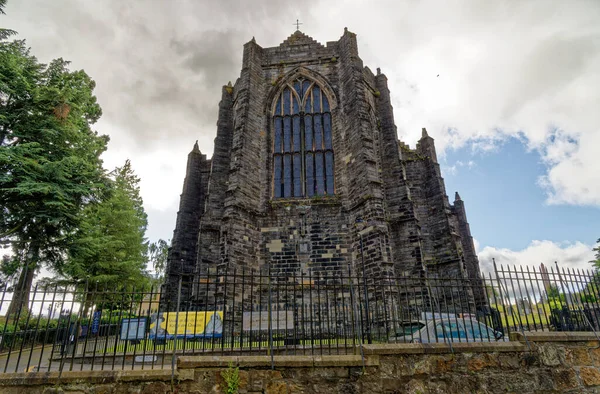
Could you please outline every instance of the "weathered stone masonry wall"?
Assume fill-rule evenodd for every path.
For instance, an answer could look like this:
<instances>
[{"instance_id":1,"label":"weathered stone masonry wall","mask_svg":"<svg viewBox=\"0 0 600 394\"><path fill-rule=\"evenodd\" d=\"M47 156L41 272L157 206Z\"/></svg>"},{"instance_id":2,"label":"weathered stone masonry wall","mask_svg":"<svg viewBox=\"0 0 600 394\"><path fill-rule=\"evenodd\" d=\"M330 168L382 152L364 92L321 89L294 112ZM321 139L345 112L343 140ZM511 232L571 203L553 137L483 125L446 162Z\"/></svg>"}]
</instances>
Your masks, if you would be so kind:
<instances>
[{"instance_id":1,"label":"weathered stone masonry wall","mask_svg":"<svg viewBox=\"0 0 600 394\"><path fill-rule=\"evenodd\" d=\"M444 344L364 345L365 360L358 355L308 356L235 356L180 356L172 382L170 370L102 371L64 372L59 379L58 373L21 373L0 375L0 393L63 393L67 394L84 393L146 393L225 393L226 386L221 374L231 363L239 368L240 385L238 393L307 393L408 393L412 394L437 393L600 393L600 343L594 335L586 333L527 333L527 343L520 334L517 342L453 344L453 352Z\"/></svg>"},{"instance_id":2,"label":"weathered stone masonry wall","mask_svg":"<svg viewBox=\"0 0 600 394\"><path fill-rule=\"evenodd\" d=\"M244 45L241 75L235 84L222 87L213 160L203 159L202 167L189 165L168 265L168 277L165 296L167 300L175 301L179 275L183 274L185 283L193 274L216 273L219 268L269 269L273 273L313 274L352 269L355 274L365 273L368 281L373 283L383 277L410 275L421 279L426 272L429 276L477 277L478 265L463 205L454 207L449 204L437 161L433 139L425 134L414 151L398 141L387 78L378 69L375 76L359 57L356 35L346 29L339 40L322 45L300 31L294 33L278 47L263 48L253 39ZM334 154L335 195L312 198L272 199L273 101L287 85L299 76L315 81L329 98L332 123L332 142ZM202 298L201 293L184 285L182 302ZM415 282L411 287L409 299L421 299L423 284ZM201 153L194 151L191 160Z\"/></svg>"}]
</instances>

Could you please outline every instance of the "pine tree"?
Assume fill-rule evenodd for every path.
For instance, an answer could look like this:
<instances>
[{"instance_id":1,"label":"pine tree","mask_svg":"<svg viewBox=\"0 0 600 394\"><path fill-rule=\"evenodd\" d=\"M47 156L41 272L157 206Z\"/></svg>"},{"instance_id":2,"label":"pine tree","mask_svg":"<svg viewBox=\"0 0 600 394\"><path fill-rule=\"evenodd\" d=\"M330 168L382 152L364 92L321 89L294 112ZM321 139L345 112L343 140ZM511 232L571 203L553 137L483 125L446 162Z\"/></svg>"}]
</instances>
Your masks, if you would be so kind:
<instances>
[{"instance_id":1,"label":"pine tree","mask_svg":"<svg viewBox=\"0 0 600 394\"><path fill-rule=\"evenodd\" d=\"M102 200L88 206L81 214L81 225L69 250L67 262L60 268L60 273L72 281L79 283L87 282L91 286L113 290L138 288L148 283L146 268L148 245L144 237L147 225L147 216L144 210L139 188L139 179L132 170L130 161L128 159L123 166L116 169L111 173L111 185Z\"/></svg>"},{"instance_id":2,"label":"pine tree","mask_svg":"<svg viewBox=\"0 0 600 394\"><path fill-rule=\"evenodd\" d=\"M28 307L29 293L35 272L44 264L51 267L61 264L66 250L79 226L79 212L90 202L95 200L105 184L105 175L100 156L106 149L108 137L99 135L90 128L101 117L101 109L92 93L96 83L83 71L69 71L68 62L61 59L54 60L48 66L39 63L26 46L24 41L0 42L0 243L11 246L19 260L20 274L8 315Z\"/></svg>"}]
</instances>

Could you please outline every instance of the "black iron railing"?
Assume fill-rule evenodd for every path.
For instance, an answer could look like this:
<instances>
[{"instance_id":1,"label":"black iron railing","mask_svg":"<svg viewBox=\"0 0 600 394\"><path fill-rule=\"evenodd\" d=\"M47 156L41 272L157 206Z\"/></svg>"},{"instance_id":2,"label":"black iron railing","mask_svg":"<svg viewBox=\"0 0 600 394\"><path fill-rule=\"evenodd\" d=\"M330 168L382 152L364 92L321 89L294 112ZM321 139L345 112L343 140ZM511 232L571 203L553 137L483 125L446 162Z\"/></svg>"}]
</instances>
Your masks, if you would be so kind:
<instances>
[{"instance_id":1,"label":"black iron railing","mask_svg":"<svg viewBox=\"0 0 600 394\"><path fill-rule=\"evenodd\" d=\"M31 289L27 308L8 314L9 305L19 289L5 288L0 290L0 372L174 368L176 358L181 355L200 354L314 355L356 353L364 343L445 343L451 348L454 342L507 341L511 332L542 331L598 331L600 324L600 279L597 272L557 268L541 269L498 267L494 264L494 271L481 278L429 277L362 276L353 272L303 272L281 275L242 269L216 270L185 281L181 279L175 292L163 288L120 290L100 288L96 285L35 287ZM178 294L175 298L167 298L164 294Z\"/></svg>"}]
</instances>

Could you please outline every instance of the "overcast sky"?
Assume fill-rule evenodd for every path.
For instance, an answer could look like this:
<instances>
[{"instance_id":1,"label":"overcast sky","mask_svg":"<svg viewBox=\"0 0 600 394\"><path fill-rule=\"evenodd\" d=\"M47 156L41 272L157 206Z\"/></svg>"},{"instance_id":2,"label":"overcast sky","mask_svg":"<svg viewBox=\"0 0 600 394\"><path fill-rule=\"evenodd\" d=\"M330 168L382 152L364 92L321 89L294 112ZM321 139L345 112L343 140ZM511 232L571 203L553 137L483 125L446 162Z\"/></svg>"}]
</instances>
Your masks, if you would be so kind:
<instances>
[{"instance_id":1,"label":"overcast sky","mask_svg":"<svg viewBox=\"0 0 600 394\"><path fill-rule=\"evenodd\" d=\"M450 196L459 186L484 267L495 257L498 261L530 265L556 260L572 266L588 267L593 243L600 235L600 163L596 157L600 144L600 1L355 1L260 1L10 0L0 25L18 31L42 62L59 56L72 61L72 69L84 69L97 83L96 93L104 114L95 129L112 137L104 163L109 170L129 158L142 181L142 194L150 222L148 238L171 238L184 176L186 157L197 139L202 152L212 156L221 86L237 79L241 67L242 45L253 37L263 47L276 46L296 30L293 24L298 17L303 24L300 29L322 43L339 39L345 27L357 34L360 57L373 70L378 66L388 76L400 138L414 147L423 126L435 140Z\"/></svg>"}]
</instances>

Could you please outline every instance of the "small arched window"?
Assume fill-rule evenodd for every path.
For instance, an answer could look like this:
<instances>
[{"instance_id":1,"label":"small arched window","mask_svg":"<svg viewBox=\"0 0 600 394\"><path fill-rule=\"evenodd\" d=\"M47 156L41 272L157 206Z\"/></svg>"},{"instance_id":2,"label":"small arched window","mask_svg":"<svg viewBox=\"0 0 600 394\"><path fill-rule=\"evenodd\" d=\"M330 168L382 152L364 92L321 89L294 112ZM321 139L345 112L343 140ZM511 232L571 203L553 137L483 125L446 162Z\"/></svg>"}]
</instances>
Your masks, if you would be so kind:
<instances>
[{"instance_id":1,"label":"small arched window","mask_svg":"<svg viewBox=\"0 0 600 394\"><path fill-rule=\"evenodd\" d=\"M273 152L273 198L310 197L334 194L334 155L332 143L332 125L329 101L318 85L312 81L302 78L297 78L291 85L287 85L283 91L276 99L275 109L273 117L274 125Z\"/></svg>"}]
</instances>

